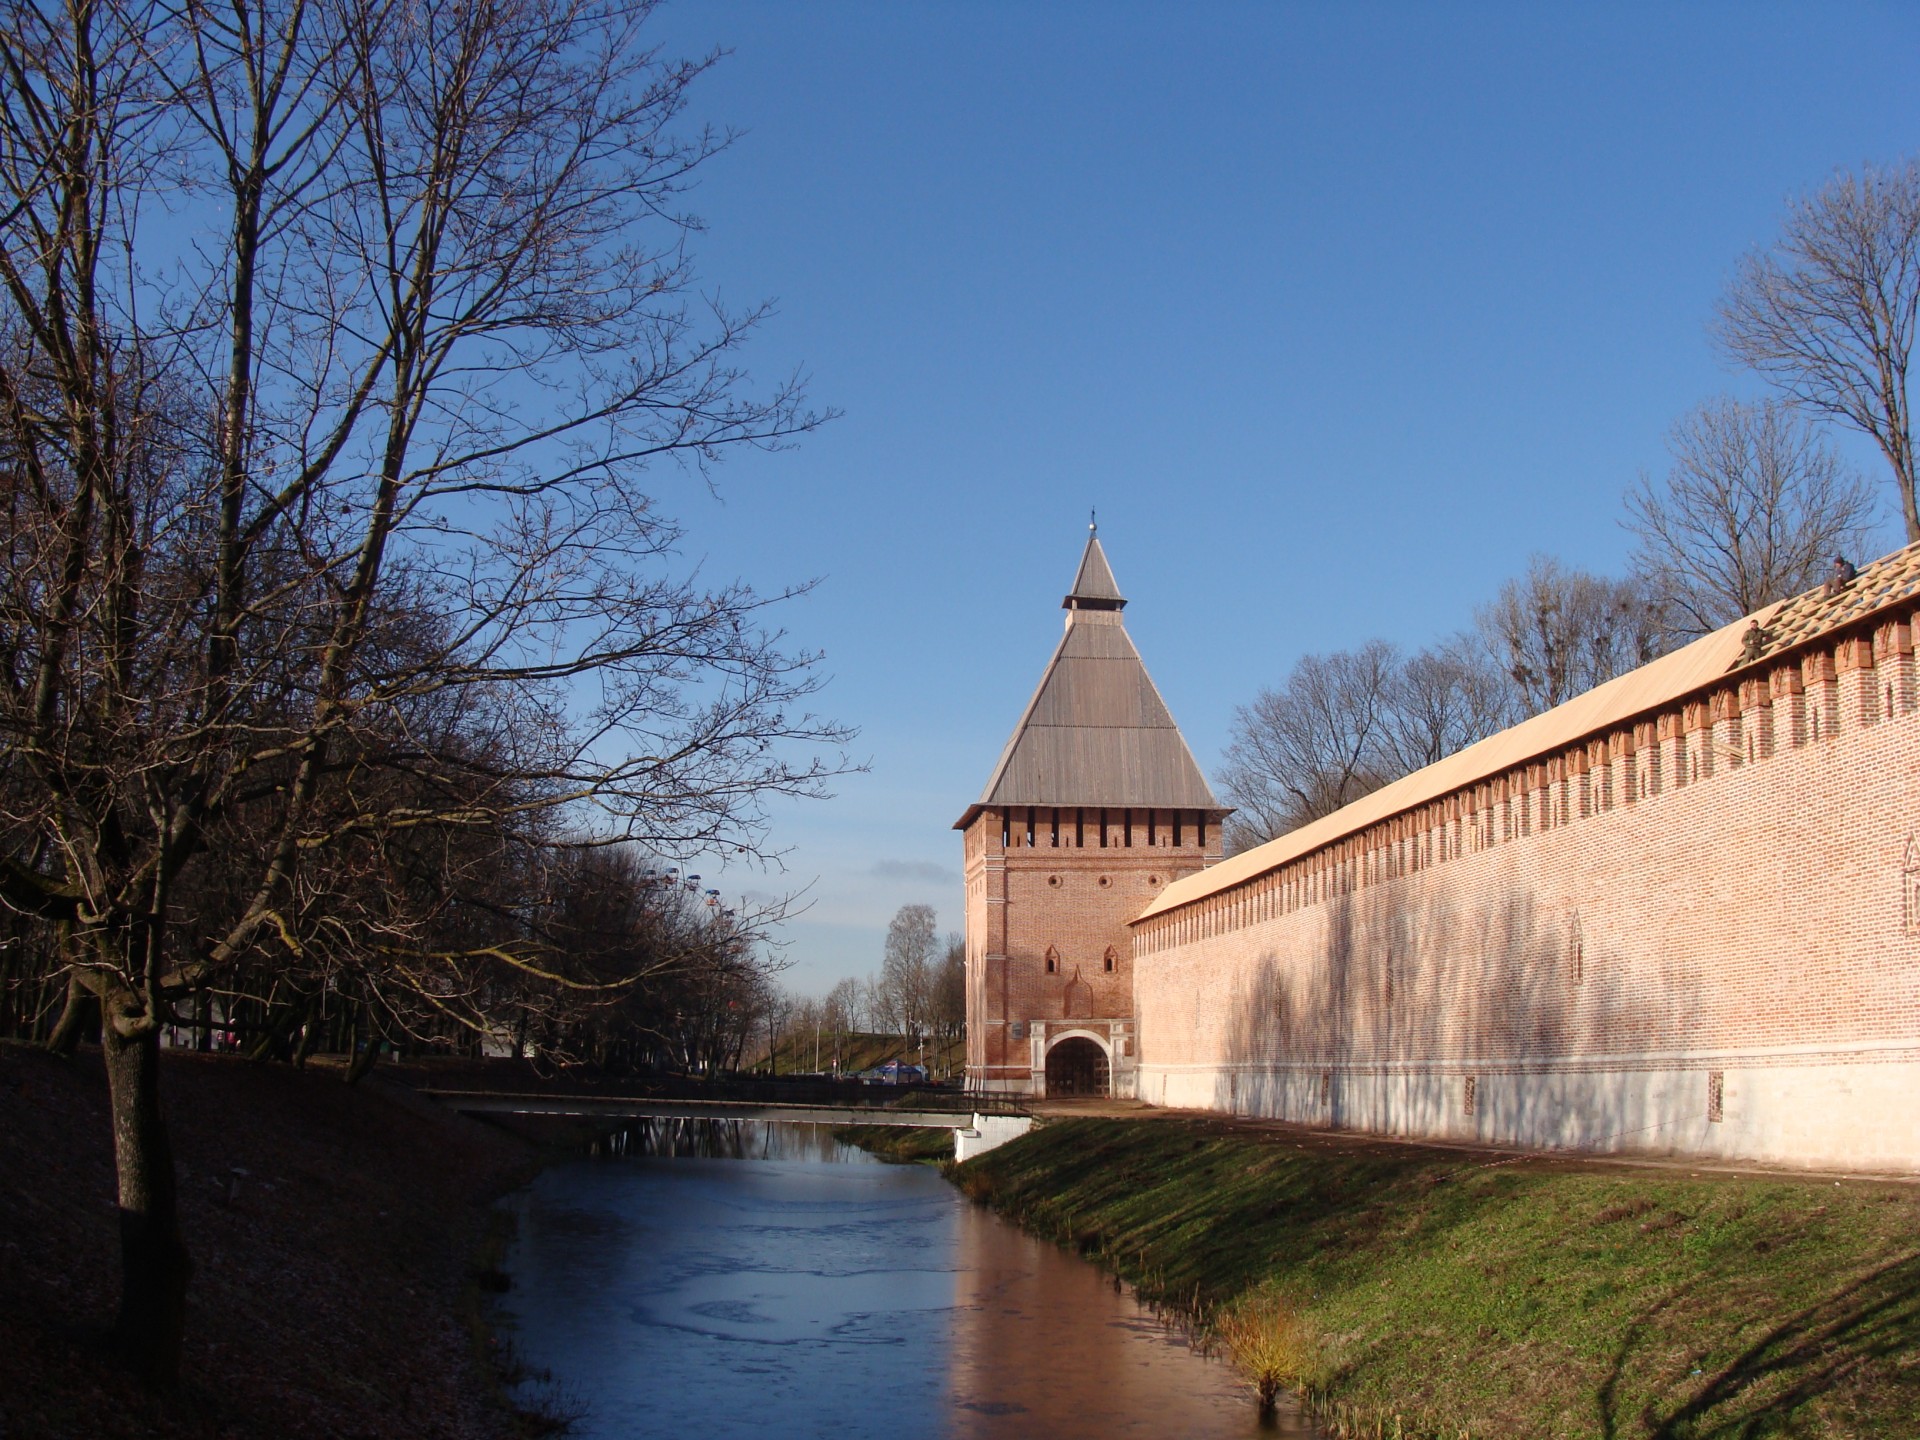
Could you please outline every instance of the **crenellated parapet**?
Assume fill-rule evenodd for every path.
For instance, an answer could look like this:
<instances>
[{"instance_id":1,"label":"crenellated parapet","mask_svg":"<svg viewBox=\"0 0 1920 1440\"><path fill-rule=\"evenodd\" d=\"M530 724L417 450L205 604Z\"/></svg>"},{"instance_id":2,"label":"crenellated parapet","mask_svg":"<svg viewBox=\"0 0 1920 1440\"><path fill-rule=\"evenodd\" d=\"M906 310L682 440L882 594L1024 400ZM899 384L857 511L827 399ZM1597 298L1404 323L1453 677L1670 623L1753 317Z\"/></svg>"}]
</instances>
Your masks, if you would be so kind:
<instances>
[{"instance_id":1,"label":"crenellated parapet","mask_svg":"<svg viewBox=\"0 0 1920 1440\"><path fill-rule=\"evenodd\" d=\"M1791 599L1605 685L1380 790L1322 820L1168 886L1132 923L1140 1098L1389 1133L1521 1146L1660 1151L1834 1166L1920 1170L1920 821L1920 694L1913 643L1920 616L1920 545L1864 568L1849 586Z\"/></svg>"},{"instance_id":2,"label":"crenellated parapet","mask_svg":"<svg viewBox=\"0 0 1920 1440\"><path fill-rule=\"evenodd\" d=\"M1816 590L1760 613L1777 616L1786 635L1755 661L1736 660L1708 680L1700 677L1728 653L1738 654L1747 619L1385 788L1311 825L1250 851L1166 891L1133 924L1137 955L1250 924L1649 800L1813 744L1836 745L1847 735L1920 710L1913 637L1920 620L1920 546L1910 547L1862 571L1853 586L1871 588L1877 608L1855 617ZM1819 630L1801 610L1840 609L1831 629ZM1650 693L1680 685L1688 687L1650 703Z\"/></svg>"}]
</instances>

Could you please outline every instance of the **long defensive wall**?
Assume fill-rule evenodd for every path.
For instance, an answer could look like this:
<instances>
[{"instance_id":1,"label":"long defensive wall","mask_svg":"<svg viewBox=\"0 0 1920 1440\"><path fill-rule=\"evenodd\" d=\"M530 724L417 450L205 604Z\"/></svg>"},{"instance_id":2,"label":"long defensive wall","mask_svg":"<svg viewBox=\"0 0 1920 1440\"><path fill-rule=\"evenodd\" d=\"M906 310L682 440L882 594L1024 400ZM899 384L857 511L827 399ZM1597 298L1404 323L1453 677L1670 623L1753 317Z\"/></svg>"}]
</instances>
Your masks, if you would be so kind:
<instances>
[{"instance_id":1,"label":"long defensive wall","mask_svg":"<svg viewBox=\"0 0 1920 1440\"><path fill-rule=\"evenodd\" d=\"M1141 1099L1380 1132L1522 1146L1675 1152L1851 1169L1920 1169L1920 713L1913 642L1920 619L1920 545L1870 565L1838 593L1808 591L1721 631L1381 790L1325 819L1168 886L1132 924Z\"/></svg>"}]
</instances>

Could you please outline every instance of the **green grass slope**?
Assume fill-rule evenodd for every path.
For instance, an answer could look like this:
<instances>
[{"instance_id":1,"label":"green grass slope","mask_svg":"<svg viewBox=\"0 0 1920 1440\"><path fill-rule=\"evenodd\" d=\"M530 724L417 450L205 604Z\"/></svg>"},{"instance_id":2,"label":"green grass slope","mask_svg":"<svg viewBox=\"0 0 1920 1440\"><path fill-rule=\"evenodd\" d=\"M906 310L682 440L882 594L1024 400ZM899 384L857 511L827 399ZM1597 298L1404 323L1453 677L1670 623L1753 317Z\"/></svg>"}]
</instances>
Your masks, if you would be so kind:
<instances>
[{"instance_id":1,"label":"green grass slope","mask_svg":"<svg viewBox=\"0 0 1920 1440\"><path fill-rule=\"evenodd\" d=\"M1309 1378L1327 1415L1399 1417L1410 1435L1656 1437L1669 1440L1771 1436L1903 1437L1920 1432L1920 1189L1888 1183L1704 1175L1548 1160L1492 1161L1482 1155L1263 1131L1227 1122L1083 1120L1049 1124L956 1170L968 1194L1112 1267L1148 1296L1209 1318L1273 1310L1297 1316L1314 1340Z\"/></svg>"}]
</instances>

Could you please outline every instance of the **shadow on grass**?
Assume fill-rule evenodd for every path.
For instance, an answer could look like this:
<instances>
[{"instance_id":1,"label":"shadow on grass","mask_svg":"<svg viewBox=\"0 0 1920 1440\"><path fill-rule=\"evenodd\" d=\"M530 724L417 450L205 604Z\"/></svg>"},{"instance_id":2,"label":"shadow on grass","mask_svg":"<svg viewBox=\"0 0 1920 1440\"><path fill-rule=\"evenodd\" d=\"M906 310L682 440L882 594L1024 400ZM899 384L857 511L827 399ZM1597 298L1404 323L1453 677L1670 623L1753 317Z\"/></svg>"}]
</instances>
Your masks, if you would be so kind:
<instances>
[{"instance_id":1,"label":"shadow on grass","mask_svg":"<svg viewBox=\"0 0 1920 1440\"><path fill-rule=\"evenodd\" d=\"M1600 1433L1613 1440L1753 1440L1762 1435L1874 1436L1915 1433L1897 1418L1920 1412L1920 1261L1913 1248L1911 1196L1837 1194L1797 1183L1524 1168L1413 1147L1346 1146L1319 1137L1245 1133L1229 1121L1056 1121L953 1172L965 1192L1133 1281L1142 1298L1204 1324L1251 1289L1297 1308L1328 1337L1326 1398L1423 1415L1449 1434Z\"/></svg>"},{"instance_id":2,"label":"shadow on grass","mask_svg":"<svg viewBox=\"0 0 1920 1440\"><path fill-rule=\"evenodd\" d=\"M1383 1226L1417 1217L1423 1228L1448 1224L1444 1182L1458 1158L1413 1150L1358 1155L1306 1157L1281 1144L1256 1153L1243 1138L1205 1125L1115 1122L1093 1119L1052 1123L1044 1146L1014 1143L967 1167L958 1177L963 1188L1041 1234L1066 1242L1125 1276L1148 1298L1203 1312L1239 1293L1286 1256L1296 1265L1365 1252Z\"/></svg>"},{"instance_id":3,"label":"shadow on grass","mask_svg":"<svg viewBox=\"0 0 1920 1440\"><path fill-rule=\"evenodd\" d=\"M1598 1393L1602 1434L1609 1440L1624 1433L1660 1440L1725 1440L1795 1432L1804 1406L1839 1389L1863 1368L1878 1360L1913 1354L1920 1346L1920 1255L1909 1255L1854 1279L1781 1321L1727 1362L1684 1400L1657 1398L1643 1405L1622 1430L1622 1392L1629 1389L1629 1358L1662 1313L1708 1281L1705 1277L1673 1292L1645 1310L1616 1353L1614 1364Z\"/></svg>"}]
</instances>

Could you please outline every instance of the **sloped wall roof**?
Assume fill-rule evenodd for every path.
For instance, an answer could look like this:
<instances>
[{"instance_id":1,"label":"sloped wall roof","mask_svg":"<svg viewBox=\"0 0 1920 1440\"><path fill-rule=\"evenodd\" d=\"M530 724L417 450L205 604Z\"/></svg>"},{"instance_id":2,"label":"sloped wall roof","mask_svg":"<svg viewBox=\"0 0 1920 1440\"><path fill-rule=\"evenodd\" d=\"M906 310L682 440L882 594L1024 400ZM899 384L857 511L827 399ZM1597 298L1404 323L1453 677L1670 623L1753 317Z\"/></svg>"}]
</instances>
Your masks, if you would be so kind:
<instances>
[{"instance_id":1,"label":"sloped wall roof","mask_svg":"<svg viewBox=\"0 0 1920 1440\"><path fill-rule=\"evenodd\" d=\"M1398 815L1669 706L1738 672L1771 668L1780 655L1920 593L1920 545L1915 543L1862 569L1856 579L1833 596L1818 588L1770 605L1690 644L1375 791L1325 817L1165 887L1133 924L1216 894ZM1754 660L1745 659L1747 629L1758 621L1765 637Z\"/></svg>"}]
</instances>

